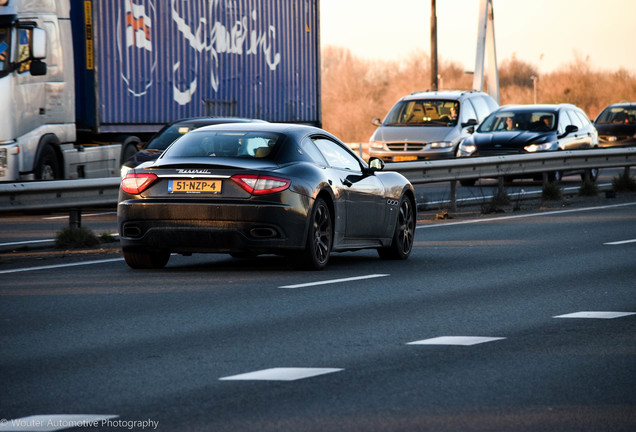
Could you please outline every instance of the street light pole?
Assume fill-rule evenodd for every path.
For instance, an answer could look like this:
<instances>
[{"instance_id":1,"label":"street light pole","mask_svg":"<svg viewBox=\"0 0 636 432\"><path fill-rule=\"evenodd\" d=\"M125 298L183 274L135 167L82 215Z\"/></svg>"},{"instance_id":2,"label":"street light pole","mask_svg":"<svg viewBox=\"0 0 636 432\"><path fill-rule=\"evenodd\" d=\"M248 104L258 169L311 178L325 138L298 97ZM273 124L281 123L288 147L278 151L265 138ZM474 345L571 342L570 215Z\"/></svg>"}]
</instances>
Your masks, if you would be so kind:
<instances>
[{"instance_id":1,"label":"street light pole","mask_svg":"<svg viewBox=\"0 0 636 432\"><path fill-rule=\"evenodd\" d=\"M437 28L436 5L436 0L431 0L431 55L430 53L431 61L431 88L434 92L438 90L438 82L437 41Z\"/></svg>"}]
</instances>

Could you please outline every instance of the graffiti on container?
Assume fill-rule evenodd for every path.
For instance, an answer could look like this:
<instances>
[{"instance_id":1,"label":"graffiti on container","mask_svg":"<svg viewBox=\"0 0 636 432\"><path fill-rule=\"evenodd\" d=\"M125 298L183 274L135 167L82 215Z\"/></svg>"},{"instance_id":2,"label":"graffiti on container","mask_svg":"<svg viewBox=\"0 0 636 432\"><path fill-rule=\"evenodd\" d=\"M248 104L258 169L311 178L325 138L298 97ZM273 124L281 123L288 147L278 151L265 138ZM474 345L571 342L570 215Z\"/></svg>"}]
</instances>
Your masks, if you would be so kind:
<instances>
[{"instance_id":1,"label":"graffiti on container","mask_svg":"<svg viewBox=\"0 0 636 432\"><path fill-rule=\"evenodd\" d=\"M208 1L208 15L197 16L198 22L192 23L183 17L196 15L180 9L177 5L188 6L189 2L184 3L171 0L169 18L175 24L179 34L194 53L184 53L171 60L172 88L172 99L180 105L186 105L191 102L199 84L199 61L204 58L209 64L205 69L208 73L209 84L215 92L219 90L220 84L219 70L220 54L243 56L261 55L267 67L274 72L281 61L281 54L276 51L277 28L273 25L260 26L258 20L259 14L256 8L241 16L231 6L232 2L226 2L225 17L230 16L231 25L227 25L220 21L210 19L218 8L219 0ZM152 88L157 65L152 29L156 22L157 14L153 0L140 3L124 1L123 13L125 26L119 24L120 41L118 51L121 68L121 76L132 96L143 96Z\"/></svg>"}]
</instances>

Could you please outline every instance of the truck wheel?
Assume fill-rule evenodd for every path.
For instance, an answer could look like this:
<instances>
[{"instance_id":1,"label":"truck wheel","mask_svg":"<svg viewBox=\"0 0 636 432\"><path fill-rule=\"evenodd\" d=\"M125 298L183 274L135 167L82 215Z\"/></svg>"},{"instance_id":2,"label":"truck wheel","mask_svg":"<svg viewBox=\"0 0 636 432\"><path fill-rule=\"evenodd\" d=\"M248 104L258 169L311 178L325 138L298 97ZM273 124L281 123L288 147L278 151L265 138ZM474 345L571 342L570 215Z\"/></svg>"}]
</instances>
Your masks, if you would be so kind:
<instances>
[{"instance_id":1,"label":"truck wheel","mask_svg":"<svg viewBox=\"0 0 636 432\"><path fill-rule=\"evenodd\" d=\"M120 166L121 165L122 165L135 155L138 151L137 147L132 144L130 144L125 146L121 154Z\"/></svg>"},{"instance_id":2,"label":"truck wheel","mask_svg":"<svg viewBox=\"0 0 636 432\"><path fill-rule=\"evenodd\" d=\"M42 149L35 166L34 173L36 180L50 180L59 179L62 177L59 163L55 152L50 145L45 145Z\"/></svg>"}]
</instances>

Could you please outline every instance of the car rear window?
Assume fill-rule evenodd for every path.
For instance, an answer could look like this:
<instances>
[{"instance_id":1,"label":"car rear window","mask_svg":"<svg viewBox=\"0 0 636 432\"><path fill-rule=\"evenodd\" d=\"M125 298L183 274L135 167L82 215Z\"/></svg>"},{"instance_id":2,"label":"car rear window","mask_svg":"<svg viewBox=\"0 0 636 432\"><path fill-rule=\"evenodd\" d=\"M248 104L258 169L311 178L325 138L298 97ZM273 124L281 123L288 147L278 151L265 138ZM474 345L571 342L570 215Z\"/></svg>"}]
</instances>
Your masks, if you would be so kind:
<instances>
[{"instance_id":1,"label":"car rear window","mask_svg":"<svg viewBox=\"0 0 636 432\"><path fill-rule=\"evenodd\" d=\"M165 157L214 157L247 158L267 159L275 153L276 149L283 140L283 136L279 134L266 132L215 131L194 131L185 135L174 143L165 153Z\"/></svg>"}]
</instances>

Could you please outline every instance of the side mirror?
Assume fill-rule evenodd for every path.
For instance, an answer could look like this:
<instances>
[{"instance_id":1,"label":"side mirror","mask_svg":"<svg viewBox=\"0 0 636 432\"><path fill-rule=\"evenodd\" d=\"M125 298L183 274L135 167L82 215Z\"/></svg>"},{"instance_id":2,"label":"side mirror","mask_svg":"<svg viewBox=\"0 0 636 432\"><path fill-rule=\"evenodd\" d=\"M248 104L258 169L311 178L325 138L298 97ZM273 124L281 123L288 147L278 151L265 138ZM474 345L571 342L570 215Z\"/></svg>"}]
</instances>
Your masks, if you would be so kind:
<instances>
[{"instance_id":1,"label":"side mirror","mask_svg":"<svg viewBox=\"0 0 636 432\"><path fill-rule=\"evenodd\" d=\"M32 76L41 76L46 75L47 71L47 64L40 60L32 60L30 64L30 68L29 69Z\"/></svg>"},{"instance_id":2,"label":"side mirror","mask_svg":"<svg viewBox=\"0 0 636 432\"><path fill-rule=\"evenodd\" d=\"M33 28L32 41L32 59L41 60L46 58L46 30L39 28Z\"/></svg>"},{"instance_id":3,"label":"side mirror","mask_svg":"<svg viewBox=\"0 0 636 432\"><path fill-rule=\"evenodd\" d=\"M564 137L570 134L578 131L578 127L574 125L568 125L567 127L566 125L565 132L559 137Z\"/></svg>"},{"instance_id":4,"label":"side mirror","mask_svg":"<svg viewBox=\"0 0 636 432\"><path fill-rule=\"evenodd\" d=\"M381 126L381 119L379 118L373 118L372 120L372 124L375 126Z\"/></svg>"},{"instance_id":5,"label":"side mirror","mask_svg":"<svg viewBox=\"0 0 636 432\"><path fill-rule=\"evenodd\" d=\"M369 170L372 174L374 172L383 170L385 166L384 161L376 157L372 157L369 161Z\"/></svg>"},{"instance_id":6,"label":"side mirror","mask_svg":"<svg viewBox=\"0 0 636 432\"><path fill-rule=\"evenodd\" d=\"M470 119L466 122L461 124L461 125L463 128L471 126L477 126L478 124L477 120L475 119Z\"/></svg>"},{"instance_id":7,"label":"side mirror","mask_svg":"<svg viewBox=\"0 0 636 432\"><path fill-rule=\"evenodd\" d=\"M475 130L475 126L473 125L466 128L466 132L472 135L473 133L474 135Z\"/></svg>"}]
</instances>

